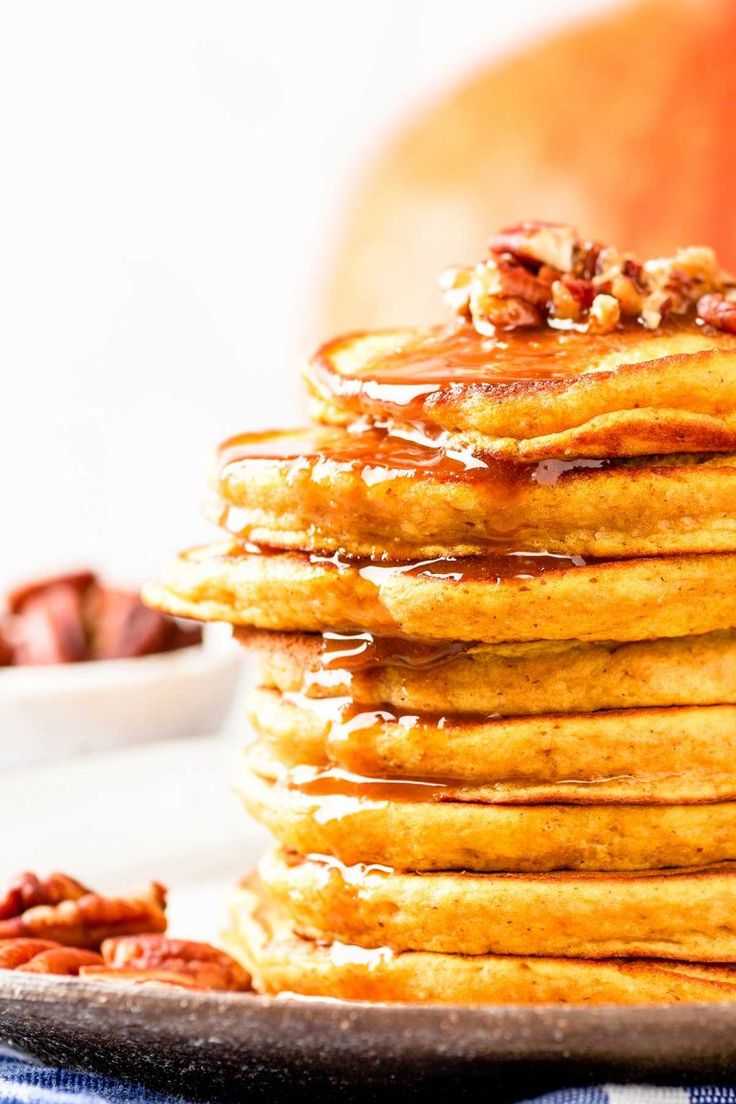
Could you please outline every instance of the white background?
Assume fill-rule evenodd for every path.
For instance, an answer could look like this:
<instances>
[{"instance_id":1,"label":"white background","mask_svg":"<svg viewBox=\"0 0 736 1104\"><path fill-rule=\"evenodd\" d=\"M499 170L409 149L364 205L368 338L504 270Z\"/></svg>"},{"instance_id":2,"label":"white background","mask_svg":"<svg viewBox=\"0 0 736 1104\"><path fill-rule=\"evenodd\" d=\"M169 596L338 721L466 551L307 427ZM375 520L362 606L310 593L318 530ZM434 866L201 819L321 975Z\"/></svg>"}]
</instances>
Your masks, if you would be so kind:
<instances>
[{"instance_id":1,"label":"white background","mask_svg":"<svg viewBox=\"0 0 736 1104\"><path fill-rule=\"evenodd\" d=\"M257 425L284 424L300 415L297 364L316 337L309 318L351 178L384 134L417 105L470 67L597 6L604 0L370 0L329 0L241 2L6 0L0 6L0 356L2 382L0 583L52 566L93 563L117 578L142 579L172 550L208 535L198 512L214 447L222 436Z\"/></svg>"}]
</instances>

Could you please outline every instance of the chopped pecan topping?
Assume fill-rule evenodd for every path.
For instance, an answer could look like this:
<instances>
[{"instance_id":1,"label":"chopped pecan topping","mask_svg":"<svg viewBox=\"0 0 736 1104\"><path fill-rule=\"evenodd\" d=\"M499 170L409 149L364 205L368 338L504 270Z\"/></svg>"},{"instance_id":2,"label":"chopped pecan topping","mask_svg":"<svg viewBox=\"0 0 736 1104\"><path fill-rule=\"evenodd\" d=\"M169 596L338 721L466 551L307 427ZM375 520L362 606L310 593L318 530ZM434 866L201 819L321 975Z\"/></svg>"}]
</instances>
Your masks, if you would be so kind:
<instances>
[{"instance_id":1,"label":"chopped pecan topping","mask_svg":"<svg viewBox=\"0 0 736 1104\"><path fill-rule=\"evenodd\" d=\"M158 974L163 973L186 979L186 983L197 988L226 991L248 991L251 987L251 977L233 958L209 944L170 938L158 935L142 935L107 940L102 947L102 954L106 965L113 971L133 971Z\"/></svg>"},{"instance_id":2,"label":"chopped pecan topping","mask_svg":"<svg viewBox=\"0 0 736 1104\"><path fill-rule=\"evenodd\" d=\"M162 886L152 883L147 892L139 896L123 898L109 898L89 892L75 899L65 899L56 904L43 904L26 909L23 913L0 921L0 939L27 937L51 940L71 947L97 949L103 941L114 936L152 932L163 932L166 927L165 907L166 895Z\"/></svg>"},{"instance_id":3,"label":"chopped pecan topping","mask_svg":"<svg viewBox=\"0 0 736 1104\"><path fill-rule=\"evenodd\" d=\"M618 301L614 296L606 294L598 294L591 305L589 315L588 327L591 332L602 333L610 333L616 329L620 321L621 309Z\"/></svg>"},{"instance_id":4,"label":"chopped pecan topping","mask_svg":"<svg viewBox=\"0 0 736 1104\"><path fill-rule=\"evenodd\" d=\"M732 294L736 293L736 280L720 270L714 252L702 246L678 250L673 257L642 262L635 257L598 242L582 240L572 226L530 221L505 229L491 238L489 259L473 268L453 268L441 280L449 306L481 334L492 335L497 330L548 325L608 334L624 320L633 320L652 330L673 316L692 313L716 329L736 334L735 310Z\"/></svg>"},{"instance_id":5,"label":"chopped pecan topping","mask_svg":"<svg viewBox=\"0 0 736 1104\"><path fill-rule=\"evenodd\" d=\"M100 955L94 952L78 948L64 946L54 941L24 938L0 940L0 969L9 969L22 972L50 974L68 976L77 976L83 967L91 967L103 963Z\"/></svg>"},{"instance_id":6,"label":"chopped pecan topping","mask_svg":"<svg viewBox=\"0 0 736 1104\"><path fill-rule=\"evenodd\" d=\"M491 238L489 247L492 254L508 253L522 260L546 265L561 272L573 272L580 244L574 228L561 224L528 220L498 233Z\"/></svg>"},{"instance_id":7,"label":"chopped pecan topping","mask_svg":"<svg viewBox=\"0 0 736 1104\"><path fill-rule=\"evenodd\" d=\"M66 900L76 900L91 891L70 876L60 873L53 873L43 880L32 872L23 872L10 880L4 888L0 889L0 921L21 915L27 910L40 905L55 905Z\"/></svg>"}]
</instances>

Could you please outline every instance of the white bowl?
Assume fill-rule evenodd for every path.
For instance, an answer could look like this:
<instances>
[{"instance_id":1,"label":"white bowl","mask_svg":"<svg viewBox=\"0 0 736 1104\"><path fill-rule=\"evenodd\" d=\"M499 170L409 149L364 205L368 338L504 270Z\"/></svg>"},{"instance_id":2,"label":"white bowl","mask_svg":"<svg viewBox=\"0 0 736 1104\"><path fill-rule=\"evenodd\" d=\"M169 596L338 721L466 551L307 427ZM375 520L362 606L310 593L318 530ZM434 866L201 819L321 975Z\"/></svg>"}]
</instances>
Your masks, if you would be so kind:
<instances>
[{"instance_id":1,"label":"white bowl","mask_svg":"<svg viewBox=\"0 0 736 1104\"><path fill-rule=\"evenodd\" d=\"M204 643L171 652L135 658L48 666L0 668L0 769L56 760L124 745L215 733L221 728L230 708L243 666L240 650L228 641L206 639Z\"/></svg>"}]
</instances>

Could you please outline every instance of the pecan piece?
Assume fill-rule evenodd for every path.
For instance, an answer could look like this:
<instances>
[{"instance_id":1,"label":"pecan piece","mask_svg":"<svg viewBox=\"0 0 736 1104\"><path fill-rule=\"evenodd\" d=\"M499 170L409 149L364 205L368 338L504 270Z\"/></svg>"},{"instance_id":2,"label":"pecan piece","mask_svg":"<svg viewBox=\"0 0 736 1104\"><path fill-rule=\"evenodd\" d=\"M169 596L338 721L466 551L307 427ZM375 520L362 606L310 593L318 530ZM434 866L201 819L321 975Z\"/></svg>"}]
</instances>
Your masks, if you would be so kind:
<instances>
[{"instance_id":1,"label":"pecan piece","mask_svg":"<svg viewBox=\"0 0 736 1104\"><path fill-rule=\"evenodd\" d=\"M91 571L82 571L46 577L22 584L7 592L5 600L8 610L14 614L20 613L28 601L35 598L48 591L61 587L72 589L81 594L96 582L96 577Z\"/></svg>"},{"instance_id":2,"label":"pecan piece","mask_svg":"<svg viewBox=\"0 0 736 1104\"><path fill-rule=\"evenodd\" d=\"M23 872L13 877L0 892L0 921L20 915L28 909L41 905L55 905L66 900L76 900L91 891L70 876L60 873L53 873L43 880L32 872Z\"/></svg>"},{"instance_id":3,"label":"pecan piece","mask_svg":"<svg viewBox=\"0 0 736 1104\"><path fill-rule=\"evenodd\" d=\"M230 956L209 944L154 935L144 935L106 940L102 947L102 954L105 962L113 971L132 970L158 973L163 972L187 979L194 987L213 990L246 991L251 989L251 978L241 965Z\"/></svg>"},{"instance_id":4,"label":"pecan piece","mask_svg":"<svg viewBox=\"0 0 736 1104\"><path fill-rule=\"evenodd\" d=\"M82 969L93 967L101 962L100 955L92 951L74 947L67 947L59 945L40 952L23 965L16 967L19 972L49 974L67 976L79 976Z\"/></svg>"},{"instance_id":5,"label":"pecan piece","mask_svg":"<svg viewBox=\"0 0 736 1104\"><path fill-rule=\"evenodd\" d=\"M152 654L166 650L169 623L162 615L143 606L137 595L116 589L96 587L88 597L88 620L92 628L92 651L96 659L122 658Z\"/></svg>"},{"instance_id":6,"label":"pecan piece","mask_svg":"<svg viewBox=\"0 0 736 1104\"><path fill-rule=\"evenodd\" d=\"M590 332L604 334L609 333L616 329L620 320L620 308L618 300L611 295L599 294L594 299L589 312L588 328Z\"/></svg>"},{"instance_id":7,"label":"pecan piece","mask_svg":"<svg viewBox=\"0 0 736 1104\"><path fill-rule=\"evenodd\" d=\"M102 962L100 955L91 951L63 946L56 942L47 940L18 938L18 939L0 940L0 969L9 969L21 972L40 973L69 976L76 976L83 966L91 967Z\"/></svg>"},{"instance_id":8,"label":"pecan piece","mask_svg":"<svg viewBox=\"0 0 736 1104\"><path fill-rule=\"evenodd\" d=\"M14 650L14 662L19 665L41 665L61 663L81 662L88 658L88 649L85 623L83 594L76 585L60 581L39 589L33 590L25 595L11 625L11 639Z\"/></svg>"},{"instance_id":9,"label":"pecan piece","mask_svg":"<svg viewBox=\"0 0 736 1104\"><path fill-rule=\"evenodd\" d=\"M490 251L495 254L508 253L521 260L550 266L560 272L572 272L580 243L578 233L569 225L533 220L528 220L501 231L492 237L489 244Z\"/></svg>"},{"instance_id":10,"label":"pecan piece","mask_svg":"<svg viewBox=\"0 0 736 1104\"><path fill-rule=\"evenodd\" d=\"M508 330L520 328L535 327L542 324L544 316L537 307L523 299L516 297L508 298L494 298L484 301L481 311L474 315L474 323L477 330L482 333L493 334L497 328Z\"/></svg>"},{"instance_id":11,"label":"pecan piece","mask_svg":"<svg viewBox=\"0 0 736 1104\"><path fill-rule=\"evenodd\" d=\"M736 334L736 300L719 293L706 294L697 302L697 315L710 325L718 329L731 334Z\"/></svg>"},{"instance_id":12,"label":"pecan piece","mask_svg":"<svg viewBox=\"0 0 736 1104\"><path fill-rule=\"evenodd\" d=\"M68 946L97 949L104 940L113 936L135 934L143 932L163 932L166 927L165 907L166 895L164 888L153 882L145 894L127 898L110 898L90 893L73 900L65 900L55 905L41 905L26 910L22 915L0 921L0 938L31 937L51 939Z\"/></svg>"},{"instance_id":13,"label":"pecan piece","mask_svg":"<svg viewBox=\"0 0 736 1104\"><path fill-rule=\"evenodd\" d=\"M16 969L31 960L35 955L58 946L54 941L28 938L9 938L0 940L0 969Z\"/></svg>"},{"instance_id":14,"label":"pecan piece","mask_svg":"<svg viewBox=\"0 0 736 1104\"><path fill-rule=\"evenodd\" d=\"M85 980L122 983L170 985L190 989L211 988L197 984L193 978L186 975L164 970L125 968L117 968L101 965L82 966L78 975Z\"/></svg>"}]
</instances>

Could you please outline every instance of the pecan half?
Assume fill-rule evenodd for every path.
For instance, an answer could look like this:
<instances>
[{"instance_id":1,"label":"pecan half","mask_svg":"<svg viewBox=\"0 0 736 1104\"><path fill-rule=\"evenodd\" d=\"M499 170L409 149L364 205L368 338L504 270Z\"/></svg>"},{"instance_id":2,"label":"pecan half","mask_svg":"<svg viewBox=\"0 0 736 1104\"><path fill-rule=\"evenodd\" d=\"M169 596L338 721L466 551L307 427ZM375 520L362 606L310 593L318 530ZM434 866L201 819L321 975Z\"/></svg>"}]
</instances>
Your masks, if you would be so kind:
<instances>
[{"instance_id":1,"label":"pecan half","mask_svg":"<svg viewBox=\"0 0 736 1104\"><path fill-rule=\"evenodd\" d=\"M158 935L144 935L106 940L102 947L102 954L106 965L114 971L127 970L173 974L187 979L194 987L222 991L246 991L251 989L251 979L247 972L230 956L209 944L170 938Z\"/></svg>"},{"instance_id":2,"label":"pecan half","mask_svg":"<svg viewBox=\"0 0 736 1104\"><path fill-rule=\"evenodd\" d=\"M31 960L35 955L58 946L54 941L28 938L11 938L0 940L0 969L15 969Z\"/></svg>"},{"instance_id":3,"label":"pecan half","mask_svg":"<svg viewBox=\"0 0 736 1104\"><path fill-rule=\"evenodd\" d=\"M83 969L93 967L101 961L99 955L92 951L74 947L66 947L61 945L41 952L22 965L16 968L19 972L36 973L69 976L78 976Z\"/></svg>"},{"instance_id":4,"label":"pecan half","mask_svg":"<svg viewBox=\"0 0 736 1104\"><path fill-rule=\"evenodd\" d=\"M165 907L166 895L164 888L154 882L143 895L123 898L108 898L90 892L74 900L64 900L54 905L40 905L26 910L21 915L0 921L0 938L33 937L53 940L67 946L97 949L104 940L114 936L151 932L163 932L166 927Z\"/></svg>"},{"instance_id":5,"label":"pecan half","mask_svg":"<svg viewBox=\"0 0 736 1104\"><path fill-rule=\"evenodd\" d=\"M700 318L716 328L732 334L736 334L736 300L729 299L726 295L713 293L702 297L698 304L697 311Z\"/></svg>"},{"instance_id":6,"label":"pecan half","mask_svg":"<svg viewBox=\"0 0 736 1104\"><path fill-rule=\"evenodd\" d=\"M94 573L85 570L45 577L22 584L10 590L5 597L7 609L14 614L21 613L28 601L38 597L42 594L60 587L72 589L81 594L97 581Z\"/></svg>"},{"instance_id":7,"label":"pecan half","mask_svg":"<svg viewBox=\"0 0 736 1104\"><path fill-rule=\"evenodd\" d=\"M547 265L561 272L572 272L574 267L579 238L573 227L562 224L533 220L527 220L499 232L490 239L489 248L492 253L509 253L519 259Z\"/></svg>"},{"instance_id":8,"label":"pecan half","mask_svg":"<svg viewBox=\"0 0 736 1104\"><path fill-rule=\"evenodd\" d=\"M84 593L75 585L60 581L25 595L12 621L10 638L13 645L15 663L23 666L79 662L86 660L88 652L84 610Z\"/></svg>"},{"instance_id":9,"label":"pecan half","mask_svg":"<svg viewBox=\"0 0 736 1104\"><path fill-rule=\"evenodd\" d=\"M43 880L32 872L23 872L13 877L0 892L0 921L20 915L27 910L40 905L55 905L66 900L76 900L91 891L67 874L53 873Z\"/></svg>"},{"instance_id":10,"label":"pecan half","mask_svg":"<svg viewBox=\"0 0 736 1104\"><path fill-rule=\"evenodd\" d=\"M165 985L191 989L201 989L210 987L200 985L192 978L186 975L164 970L125 968L117 968L100 965L82 966L78 975L85 980L120 983Z\"/></svg>"},{"instance_id":11,"label":"pecan half","mask_svg":"<svg viewBox=\"0 0 736 1104\"><path fill-rule=\"evenodd\" d=\"M137 594L102 585L91 571L44 578L19 587L7 594L6 605L9 613L1 626L5 649L0 648L0 664L35 665L135 657L175 650L202 642L201 626L168 617L143 605Z\"/></svg>"},{"instance_id":12,"label":"pecan half","mask_svg":"<svg viewBox=\"0 0 736 1104\"><path fill-rule=\"evenodd\" d=\"M67 947L53 941L37 939L18 938L0 941L0 969L8 969L22 972L39 973L69 976L77 976L82 968L101 964L102 960L99 954L83 949Z\"/></svg>"}]
</instances>

